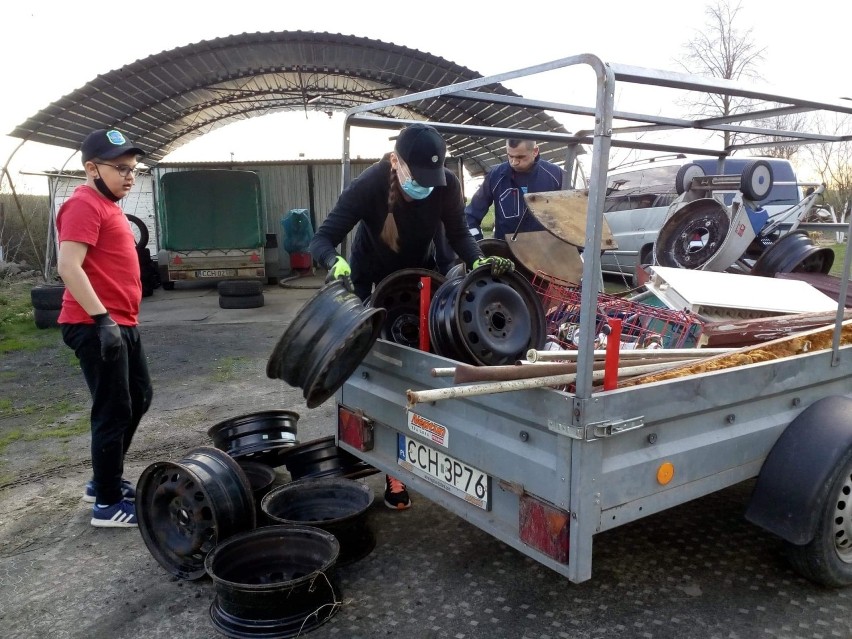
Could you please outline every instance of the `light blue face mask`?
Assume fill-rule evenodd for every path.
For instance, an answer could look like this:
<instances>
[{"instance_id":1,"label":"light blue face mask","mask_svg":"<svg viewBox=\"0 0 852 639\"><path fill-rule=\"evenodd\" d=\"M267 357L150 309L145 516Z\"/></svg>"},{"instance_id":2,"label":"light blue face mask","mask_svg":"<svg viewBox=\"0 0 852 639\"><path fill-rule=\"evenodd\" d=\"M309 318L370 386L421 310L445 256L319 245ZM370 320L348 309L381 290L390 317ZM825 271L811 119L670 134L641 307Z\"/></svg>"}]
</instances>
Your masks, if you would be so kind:
<instances>
[{"instance_id":1,"label":"light blue face mask","mask_svg":"<svg viewBox=\"0 0 852 639\"><path fill-rule=\"evenodd\" d=\"M401 186L402 190L410 197L416 200L420 200L424 199L430 195L434 187L425 187L418 184L412 178L408 178Z\"/></svg>"},{"instance_id":2,"label":"light blue face mask","mask_svg":"<svg viewBox=\"0 0 852 639\"><path fill-rule=\"evenodd\" d=\"M424 199L430 195L434 187L426 187L419 185L408 173L407 168L403 171L401 165L397 171L397 173L399 178L404 178L401 182L401 187L404 193L415 200L420 200Z\"/></svg>"}]
</instances>

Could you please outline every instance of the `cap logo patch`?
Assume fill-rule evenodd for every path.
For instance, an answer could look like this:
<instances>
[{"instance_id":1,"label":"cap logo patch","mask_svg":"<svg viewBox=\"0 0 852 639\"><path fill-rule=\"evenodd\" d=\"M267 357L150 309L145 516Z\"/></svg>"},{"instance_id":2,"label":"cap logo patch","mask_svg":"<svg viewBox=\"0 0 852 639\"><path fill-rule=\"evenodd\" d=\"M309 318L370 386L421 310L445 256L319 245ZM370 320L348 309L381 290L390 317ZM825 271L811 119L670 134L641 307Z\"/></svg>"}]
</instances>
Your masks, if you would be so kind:
<instances>
[{"instance_id":1,"label":"cap logo patch","mask_svg":"<svg viewBox=\"0 0 852 639\"><path fill-rule=\"evenodd\" d=\"M121 132L115 130L111 130L106 133L107 137L111 144L119 146L125 144L126 140Z\"/></svg>"},{"instance_id":2,"label":"cap logo patch","mask_svg":"<svg viewBox=\"0 0 852 639\"><path fill-rule=\"evenodd\" d=\"M433 155L431 158L432 163L437 163L439 159L437 155Z\"/></svg>"}]
</instances>

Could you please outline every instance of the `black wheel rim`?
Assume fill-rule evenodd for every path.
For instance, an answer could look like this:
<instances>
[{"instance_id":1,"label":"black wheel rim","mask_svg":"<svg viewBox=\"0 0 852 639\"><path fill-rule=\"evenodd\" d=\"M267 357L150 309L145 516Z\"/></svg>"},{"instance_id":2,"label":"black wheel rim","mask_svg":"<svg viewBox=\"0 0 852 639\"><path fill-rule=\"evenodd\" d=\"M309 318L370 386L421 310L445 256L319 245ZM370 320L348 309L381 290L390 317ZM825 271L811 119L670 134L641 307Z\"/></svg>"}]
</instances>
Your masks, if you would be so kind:
<instances>
[{"instance_id":1,"label":"black wheel rim","mask_svg":"<svg viewBox=\"0 0 852 639\"><path fill-rule=\"evenodd\" d=\"M348 290L339 279L326 285L305 304L277 343L267 363L267 377L281 379L293 386L302 388L309 409L318 406L334 394L358 366L379 336L386 313L385 309L365 307L358 298Z\"/></svg>"},{"instance_id":2,"label":"black wheel rim","mask_svg":"<svg viewBox=\"0 0 852 639\"><path fill-rule=\"evenodd\" d=\"M459 361L467 361L464 352L460 346L461 336L456 334L453 320L454 312L454 300L464 280L464 275L447 281L438 289L433 297L430 307L429 320L430 342L435 353Z\"/></svg>"},{"instance_id":3,"label":"black wheel rim","mask_svg":"<svg viewBox=\"0 0 852 639\"><path fill-rule=\"evenodd\" d=\"M350 479L335 477L336 478L305 479L273 489L262 501L261 508L264 514L273 524L302 525L314 526L331 533L336 537L340 545L339 565L344 565L367 556L375 548L375 538L367 522L368 511L373 502L373 494L369 486Z\"/></svg>"},{"instance_id":4,"label":"black wheel rim","mask_svg":"<svg viewBox=\"0 0 852 639\"><path fill-rule=\"evenodd\" d=\"M752 269L752 274L771 277L778 273L802 272L827 274L831 269L834 259L834 253L832 249L815 245L805 231L795 231L781 237L765 250L755 263Z\"/></svg>"},{"instance_id":5,"label":"black wheel rim","mask_svg":"<svg viewBox=\"0 0 852 639\"><path fill-rule=\"evenodd\" d=\"M259 521L262 517L260 506L263 497L271 491L277 478L277 475L273 467L262 463L251 461L238 460L238 463L245 474L251 487L255 506L255 512Z\"/></svg>"},{"instance_id":6,"label":"black wheel rim","mask_svg":"<svg viewBox=\"0 0 852 639\"><path fill-rule=\"evenodd\" d=\"M439 287L446 281L445 277L436 272L425 269L404 269L388 276L377 285L369 301L369 307L386 309L387 314L382 326L380 337L386 340L414 348L419 348L420 340L420 286L422 277L429 277L431 281L430 301Z\"/></svg>"},{"instance_id":7,"label":"black wheel rim","mask_svg":"<svg viewBox=\"0 0 852 639\"><path fill-rule=\"evenodd\" d=\"M666 222L660 232L654 248L656 264L666 267L697 269L707 263L720 248L727 235L730 225L730 221L723 205L715 200L704 199L696 200L680 209L671 219Z\"/></svg>"},{"instance_id":8,"label":"black wheel rim","mask_svg":"<svg viewBox=\"0 0 852 639\"><path fill-rule=\"evenodd\" d=\"M218 631L230 637L244 638L283 639L302 635L316 628L334 615L339 607L339 589L331 572L339 555L339 543L333 534L312 526L272 525L235 536L215 548L206 558L205 567L216 587L216 597L210 607L211 620Z\"/></svg>"},{"instance_id":9,"label":"black wheel rim","mask_svg":"<svg viewBox=\"0 0 852 639\"><path fill-rule=\"evenodd\" d=\"M430 324L438 354L478 365L497 365L511 363L520 358L529 348L542 348L546 337L544 312L540 299L525 277L513 272L494 277L488 265L476 269L462 279L447 282L436 295L429 313L434 326Z\"/></svg>"},{"instance_id":10,"label":"black wheel rim","mask_svg":"<svg viewBox=\"0 0 852 639\"><path fill-rule=\"evenodd\" d=\"M227 453L235 459L253 461L275 467L281 464L280 458L284 451L298 443L297 438L297 423L300 415L292 411L282 410L269 410L238 416L218 423L208 429L208 435L212 440L215 447Z\"/></svg>"},{"instance_id":11,"label":"black wheel rim","mask_svg":"<svg viewBox=\"0 0 852 639\"><path fill-rule=\"evenodd\" d=\"M204 562L207 555L218 543L237 533L253 529L256 522L255 509L250 482L239 465L225 453L211 447L199 447L191 451L178 462L156 462L144 470L138 483L137 506L140 533L152 556L170 573L182 579L196 579L205 575Z\"/></svg>"}]
</instances>

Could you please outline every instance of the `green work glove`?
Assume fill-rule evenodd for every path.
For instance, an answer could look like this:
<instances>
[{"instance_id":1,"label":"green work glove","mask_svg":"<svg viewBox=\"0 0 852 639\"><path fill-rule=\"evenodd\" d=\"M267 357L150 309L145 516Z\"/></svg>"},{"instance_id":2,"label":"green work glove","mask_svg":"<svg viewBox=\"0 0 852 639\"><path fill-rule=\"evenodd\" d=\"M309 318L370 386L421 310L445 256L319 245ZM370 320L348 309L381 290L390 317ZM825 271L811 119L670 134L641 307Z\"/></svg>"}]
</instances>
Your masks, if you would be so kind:
<instances>
[{"instance_id":1,"label":"green work glove","mask_svg":"<svg viewBox=\"0 0 852 639\"><path fill-rule=\"evenodd\" d=\"M328 273L326 279L327 284L336 280L340 279L348 290L352 292L353 288L350 276L351 274L351 268L347 261L341 256L338 255L328 267Z\"/></svg>"},{"instance_id":2,"label":"green work glove","mask_svg":"<svg viewBox=\"0 0 852 639\"><path fill-rule=\"evenodd\" d=\"M485 265L490 265L491 269L491 275L498 276L514 271L515 265L511 259L495 256L481 257L474 261L473 268Z\"/></svg>"}]
</instances>

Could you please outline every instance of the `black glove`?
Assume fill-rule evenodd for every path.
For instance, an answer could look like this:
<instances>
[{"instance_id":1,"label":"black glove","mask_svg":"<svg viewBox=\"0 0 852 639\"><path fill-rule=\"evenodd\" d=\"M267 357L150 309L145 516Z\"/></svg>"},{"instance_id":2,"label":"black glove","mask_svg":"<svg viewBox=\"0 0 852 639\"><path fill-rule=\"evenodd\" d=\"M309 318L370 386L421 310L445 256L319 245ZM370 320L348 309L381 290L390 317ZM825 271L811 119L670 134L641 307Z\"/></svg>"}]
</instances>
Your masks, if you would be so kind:
<instances>
[{"instance_id":1,"label":"black glove","mask_svg":"<svg viewBox=\"0 0 852 639\"><path fill-rule=\"evenodd\" d=\"M119 357L122 344L122 339L120 328L108 313L100 314L91 316L97 328L97 332L100 343L102 360L107 362L116 361Z\"/></svg>"}]
</instances>

